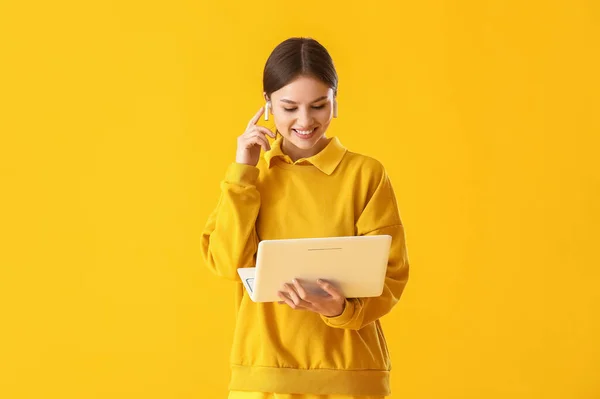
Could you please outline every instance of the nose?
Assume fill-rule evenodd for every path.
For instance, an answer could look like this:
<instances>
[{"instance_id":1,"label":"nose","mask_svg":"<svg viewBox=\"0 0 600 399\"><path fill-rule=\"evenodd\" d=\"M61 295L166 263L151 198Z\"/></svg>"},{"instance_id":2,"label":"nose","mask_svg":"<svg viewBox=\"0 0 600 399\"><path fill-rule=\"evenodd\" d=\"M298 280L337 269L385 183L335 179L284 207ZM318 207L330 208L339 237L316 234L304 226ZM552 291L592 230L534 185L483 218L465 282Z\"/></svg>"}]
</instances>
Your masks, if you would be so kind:
<instances>
[{"instance_id":1,"label":"nose","mask_svg":"<svg viewBox=\"0 0 600 399\"><path fill-rule=\"evenodd\" d=\"M314 119L310 110L304 109L304 110L300 112L298 118L297 125L302 127L305 128L311 127L313 125Z\"/></svg>"}]
</instances>

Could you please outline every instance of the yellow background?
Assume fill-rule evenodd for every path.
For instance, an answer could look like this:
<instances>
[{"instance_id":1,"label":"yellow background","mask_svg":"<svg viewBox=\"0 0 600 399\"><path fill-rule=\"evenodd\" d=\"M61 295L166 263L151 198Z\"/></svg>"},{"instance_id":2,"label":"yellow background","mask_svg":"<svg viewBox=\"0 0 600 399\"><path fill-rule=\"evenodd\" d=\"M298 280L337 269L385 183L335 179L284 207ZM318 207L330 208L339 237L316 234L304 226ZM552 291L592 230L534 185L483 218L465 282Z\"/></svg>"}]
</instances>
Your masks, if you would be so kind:
<instances>
[{"instance_id":1,"label":"yellow background","mask_svg":"<svg viewBox=\"0 0 600 399\"><path fill-rule=\"evenodd\" d=\"M234 319L233 286L210 275L200 259L199 234L219 195L219 181L234 158L236 138L262 103L262 69L271 49L289 36L311 36L322 42L331 52L339 72L339 115L329 128L349 149L381 159L392 177L406 231L413 274L401 303L383 320L393 360L392 398L497 398L600 399L600 185L599 60L600 8L597 0L340 2L322 1L197 2L90 1L20 2L13 0L0 3L0 171L1 185L0 318L0 398L225 398L229 373L228 359Z\"/></svg>"}]
</instances>

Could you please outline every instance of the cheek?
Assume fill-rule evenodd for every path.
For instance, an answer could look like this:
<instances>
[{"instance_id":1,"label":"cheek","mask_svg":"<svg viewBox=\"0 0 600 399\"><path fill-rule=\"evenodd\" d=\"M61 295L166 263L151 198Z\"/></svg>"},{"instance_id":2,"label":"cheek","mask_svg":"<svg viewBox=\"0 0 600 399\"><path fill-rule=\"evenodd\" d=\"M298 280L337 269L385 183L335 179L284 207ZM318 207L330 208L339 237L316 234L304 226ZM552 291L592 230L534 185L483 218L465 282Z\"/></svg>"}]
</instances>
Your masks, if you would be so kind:
<instances>
[{"instance_id":1,"label":"cheek","mask_svg":"<svg viewBox=\"0 0 600 399\"><path fill-rule=\"evenodd\" d=\"M283 129L288 131L289 127L293 124L293 119L288 115L283 112L277 112L274 116L274 120L275 124L280 131Z\"/></svg>"},{"instance_id":2,"label":"cheek","mask_svg":"<svg viewBox=\"0 0 600 399\"><path fill-rule=\"evenodd\" d=\"M320 124L325 125L326 125L331 121L332 117L333 114L331 109L330 108L326 108L322 110L319 110L318 114L316 114L314 118L318 120Z\"/></svg>"}]
</instances>

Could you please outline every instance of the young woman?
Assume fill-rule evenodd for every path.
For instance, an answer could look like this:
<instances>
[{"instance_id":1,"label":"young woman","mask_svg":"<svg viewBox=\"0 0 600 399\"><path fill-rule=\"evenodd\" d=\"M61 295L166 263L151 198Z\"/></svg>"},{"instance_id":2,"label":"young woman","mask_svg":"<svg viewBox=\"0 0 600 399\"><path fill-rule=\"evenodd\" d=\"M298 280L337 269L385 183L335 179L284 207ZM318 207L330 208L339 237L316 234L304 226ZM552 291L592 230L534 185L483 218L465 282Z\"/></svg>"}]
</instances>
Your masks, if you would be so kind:
<instances>
[{"instance_id":1,"label":"young woman","mask_svg":"<svg viewBox=\"0 0 600 399\"><path fill-rule=\"evenodd\" d=\"M328 51L315 40L307 38L291 38L278 45L267 60L263 80L266 106L257 112L239 137L235 162L231 163L222 182L220 199L202 234L202 254L207 266L218 275L237 282L237 320L231 355L230 399L307 398L384 398L389 392L390 357L379 319L390 311L400 298L408 279L409 268L404 231L391 183L382 164L375 159L347 150L338 138L325 135L332 118L337 116L337 74ZM325 281L318 282L329 296L314 295L304 290L302 281L293 281L281 288L279 303L255 303L250 300L236 272L237 268L253 266L259 240L390 234L392 242L383 295L372 298L345 298L331 285ZM278 136L270 130L256 124L263 113L273 116ZM276 139L270 146L267 135ZM367 125L355 127L368 131Z\"/></svg>"}]
</instances>

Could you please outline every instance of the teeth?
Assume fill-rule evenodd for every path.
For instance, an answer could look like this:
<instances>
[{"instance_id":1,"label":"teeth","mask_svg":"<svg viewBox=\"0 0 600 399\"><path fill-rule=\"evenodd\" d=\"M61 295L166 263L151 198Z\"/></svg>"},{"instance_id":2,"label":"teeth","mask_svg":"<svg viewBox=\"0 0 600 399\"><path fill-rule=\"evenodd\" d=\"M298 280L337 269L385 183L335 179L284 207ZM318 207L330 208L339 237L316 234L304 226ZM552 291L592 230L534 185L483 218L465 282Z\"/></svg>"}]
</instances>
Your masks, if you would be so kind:
<instances>
[{"instance_id":1,"label":"teeth","mask_svg":"<svg viewBox=\"0 0 600 399\"><path fill-rule=\"evenodd\" d=\"M315 130L313 129L308 131L304 131L295 129L294 130L300 134L305 135L307 135L313 132Z\"/></svg>"}]
</instances>

